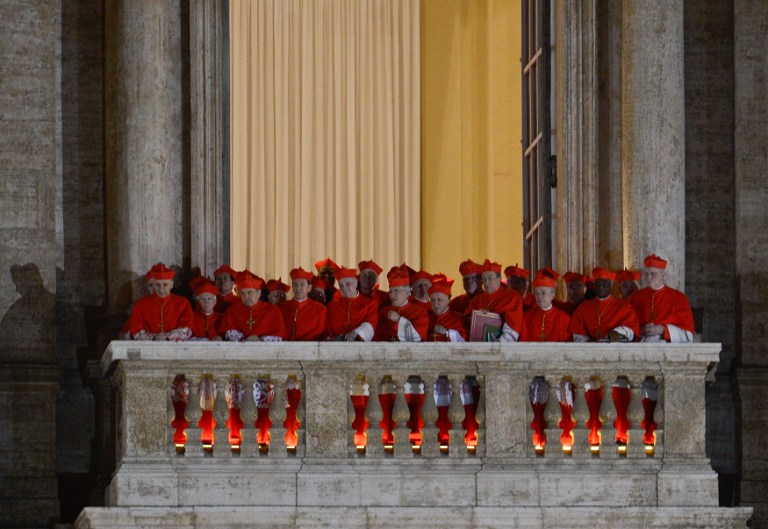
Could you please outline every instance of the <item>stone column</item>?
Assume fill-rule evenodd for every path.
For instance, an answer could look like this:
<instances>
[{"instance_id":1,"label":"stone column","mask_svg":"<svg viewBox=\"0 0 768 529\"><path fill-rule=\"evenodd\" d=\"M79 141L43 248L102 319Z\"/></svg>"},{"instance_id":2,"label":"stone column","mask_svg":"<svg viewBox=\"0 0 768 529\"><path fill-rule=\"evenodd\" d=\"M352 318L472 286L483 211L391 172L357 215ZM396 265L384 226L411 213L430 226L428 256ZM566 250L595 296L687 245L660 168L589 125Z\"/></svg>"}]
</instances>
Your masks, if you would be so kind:
<instances>
[{"instance_id":1,"label":"stone column","mask_svg":"<svg viewBox=\"0 0 768 529\"><path fill-rule=\"evenodd\" d=\"M669 260L668 283L679 290L684 288L685 248L684 109L683 0L622 0L622 147L624 258L627 266L640 267L646 254L653 252Z\"/></svg>"},{"instance_id":2,"label":"stone column","mask_svg":"<svg viewBox=\"0 0 768 529\"><path fill-rule=\"evenodd\" d=\"M557 239L555 265L559 270L588 271L598 263L597 247L598 239L598 211L597 104L598 93L597 80L597 46L596 0L587 0L583 2L555 2L556 33L557 79L556 128L557 133L557 213L555 217Z\"/></svg>"},{"instance_id":3,"label":"stone column","mask_svg":"<svg viewBox=\"0 0 768 529\"><path fill-rule=\"evenodd\" d=\"M188 192L186 188L183 153L182 14L179 0L107 0L104 7L105 19L105 105L107 264L109 303L112 308L125 307L142 292L141 276L153 263L182 264L184 232L184 198Z\"/></svg>"}]
</instances>

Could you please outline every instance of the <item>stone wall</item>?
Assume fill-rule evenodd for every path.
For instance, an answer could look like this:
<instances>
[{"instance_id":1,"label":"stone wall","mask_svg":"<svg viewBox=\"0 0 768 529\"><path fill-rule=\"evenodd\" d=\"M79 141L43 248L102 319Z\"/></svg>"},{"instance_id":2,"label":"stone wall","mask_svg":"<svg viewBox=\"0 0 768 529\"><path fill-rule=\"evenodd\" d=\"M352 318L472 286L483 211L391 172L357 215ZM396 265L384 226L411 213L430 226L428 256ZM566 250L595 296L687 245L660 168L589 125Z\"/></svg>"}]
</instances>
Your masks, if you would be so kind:
<instances>
[{"instance_id":1,"label":"stone wall","mask_svg":"<svg viewBox=\"0 0 768 529\"><path fill-rule=\"evenodd\" d=\"M44 527L59 515L55 462L55 395L58 385L55 346L55 305L57 250L56 210L57 180L61 168L57 150L58 113L56 91L58 72L57 59L58 3L54 0L0 2L0 106L0 270L0 526Z\"/></svg>"},{"instance_id":2,"label":"stone wall","mask_svg":"<svg viewBox=\"0 0 768 529\"><path fill-rule=\"evenodd\" d=\"M735 340L735 270L733 258L735 194L734 190L733 111L733 3L726 0L708 0L703 4L698 0L687 0L685 4L685 67L686 149L686 291L698 319L703 340L721 342L723 346L715 382L707 390L707 430L708 454L714 467L720 473L721 502L732 505L735 500L734 478L737 472L735 409L733 405Z\"/></svg>"},{"instance_id":3,"label":"stone wall","mask_svg":"<svg viewBox=\"0 0 768 529\"><path fill-rule=\"evenodd\" d=\"M740 497L742 504L755 506L755 527L768 528L768 409L765 392L768 385L768 344L766 340L768 316L768 213L768 198L768 129L765 124L768 120L768 41L765 36L768 25L768 9L762 0L737 0L734 4L734 12L735 150L735 252L737 287L737 313L736 322L737 360L740 366L739 372L741 476Z\"/></svg>"}]
</instances>

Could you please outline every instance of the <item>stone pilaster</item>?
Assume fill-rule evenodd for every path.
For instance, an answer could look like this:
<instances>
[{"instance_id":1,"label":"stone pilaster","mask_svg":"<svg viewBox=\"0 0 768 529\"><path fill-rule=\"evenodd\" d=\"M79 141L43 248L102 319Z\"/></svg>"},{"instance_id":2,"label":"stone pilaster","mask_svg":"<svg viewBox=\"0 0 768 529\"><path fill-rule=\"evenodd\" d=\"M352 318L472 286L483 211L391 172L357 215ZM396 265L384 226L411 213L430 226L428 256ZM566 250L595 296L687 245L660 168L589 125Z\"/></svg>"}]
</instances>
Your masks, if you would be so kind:
<instances>
[{"instance_id":1,"label":"stone pilaster","mask_svg":"<svg viewBox=\"0 0 768 529\"><path fill-rule=\"evenodd\" d=\"M624 260L628 266L640 267L646 254L653 252L669 260L668 283L678 289L684 289L685 265L685 170L684 150L685 144L683 28L683 0L623 0L622 5L622 154L624 238Z\"/></svg>"},{"instance_id":2,"label":"stone pilaster","mask_svg":"<svg viewBox=\"0 0 768 529\"><path fill-rule=\"evenodd\" d=\"M224 15L225 3L221 0L193 0L190 4L190 96L191 130L190 165L191 169L190 196L191 265L199 266L203 275L210 275L223 261L228 260L225 241L228 237L224 203L229 199L226 193L224 164L225 148L229 145L228 130L224 126L224 105L228 98L225 74L228 57L225 51L224 32L226 21Z\"/></svg>"},{"instance_id":3,"label":"stone pilaster","mask_svg":"<svg viewBox=\"0 0 768 529\"><path fill-rule=\"evenodd\" d=\"M557 238L555 263L557 269L580 271L590 269L598 262L598 210L597 103L598 94L597 77L597 45L596 0L581 2L555 2L557 73L557 112L556 117L558 134L557 155L557 171L558 175L556 229Z\"/></svg>"},{"instance_id":4,"label":"stone pilaster","mask_svg":"<svg viewBox=\"0 0 768 529\"><path fill-rule=\"evenodd\" d=\"M162 261L168 264L182 264L184 243L184 198L188 192L183 151L183 98L182 10L178 0L108 0L105 5L105 113L108 292L110 307L125 307L141 293L142 282L140 278L152 264Z\"/></svg>"}]
</instances>

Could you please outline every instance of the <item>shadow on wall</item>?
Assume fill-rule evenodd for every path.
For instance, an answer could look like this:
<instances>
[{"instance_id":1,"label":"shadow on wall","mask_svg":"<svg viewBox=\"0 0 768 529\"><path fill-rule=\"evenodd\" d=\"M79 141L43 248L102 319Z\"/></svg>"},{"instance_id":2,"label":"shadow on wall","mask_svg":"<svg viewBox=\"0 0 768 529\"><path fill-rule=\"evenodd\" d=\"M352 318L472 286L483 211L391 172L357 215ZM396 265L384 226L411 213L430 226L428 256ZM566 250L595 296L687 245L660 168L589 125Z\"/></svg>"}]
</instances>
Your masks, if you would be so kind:
<instances>
[{"instance_id":1,"label":"shadow on wall","mask_svg":"<svg viewBox=\"0 0 768 529\"><path fill-rule=\"evenodd\" d=\"M7 362L48 363L57 363L57 357L55 347L55 294L45 288L38 266L32 262L22 265L15 264L10 267L11 276L17 291L21 297L10 307L0 322L0 361Z\"/></svg>"}]
</instances>

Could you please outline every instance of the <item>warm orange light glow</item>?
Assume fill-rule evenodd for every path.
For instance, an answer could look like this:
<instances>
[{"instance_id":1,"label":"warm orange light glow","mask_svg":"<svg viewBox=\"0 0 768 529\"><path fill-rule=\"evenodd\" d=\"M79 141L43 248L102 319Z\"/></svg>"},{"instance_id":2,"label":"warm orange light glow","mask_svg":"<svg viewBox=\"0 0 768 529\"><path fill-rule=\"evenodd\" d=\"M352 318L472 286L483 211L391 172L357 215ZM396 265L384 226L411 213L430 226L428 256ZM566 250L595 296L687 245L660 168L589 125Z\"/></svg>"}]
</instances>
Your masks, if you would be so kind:
<instances>
[{"instance_id":1,"label":"warm orange light glow","mask_svg":"<svg viewBox=\"0 0 768 529\"><path fill-rule=\"evenodd\" d=\"M545 451L545 446L540 444L535 446L535 452L537 456L543 456Z\"/></svg>"},{"instance_id":2,"label":"warm orange light glow","mask_svg":"<svg viewBox=\"0 0 768 529\"><path fill-rule=\"evenodd\" d=\"M600 451L600 445L591 445L590 448L591 453L594 455L599 455Z\"/></svg>"},{"instance_id":3,"label":"warm orange light glow","mask_svg":"<svg viewBox=\"0 0 768 529\"><path fill-rule=\"evenodd\" d=\"M476 445L469 445L468 443L467 448L467 453L470 455L476 455L477 447Z\"/></svg>"},{"instance_id":4,"label":"warm orange light glow","mask_svg":"<svg viewBox=\"0 0 768 529\"><path fill-rule=\"evenodd\" d=\"M567 455L571 455L572 453L572 445L563 445L562 448L563 453Z\"/></svg>"},{"instance_id":5,"label":"warm orange light glow","mask_svg":"<svg viewBox=\"0 0 768 529\"><path fill-rule=\"evenodd\" d=\"M617 447L617 451L620 456L625 456L627 455L628 447L626 444L619 444Z\"/></svg>"}]
</instances>

